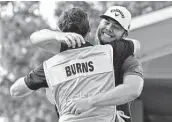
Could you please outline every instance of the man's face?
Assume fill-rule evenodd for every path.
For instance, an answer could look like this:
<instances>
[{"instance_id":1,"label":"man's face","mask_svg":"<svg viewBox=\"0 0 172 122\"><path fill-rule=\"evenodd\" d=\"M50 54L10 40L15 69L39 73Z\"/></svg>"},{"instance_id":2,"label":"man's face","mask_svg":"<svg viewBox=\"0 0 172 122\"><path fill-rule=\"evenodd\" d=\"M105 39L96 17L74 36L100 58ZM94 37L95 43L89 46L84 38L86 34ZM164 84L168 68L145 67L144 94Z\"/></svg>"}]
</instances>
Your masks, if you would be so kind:
<instances>
[{"instance_id":1,"label":"man's face","mask_svg":"<svg viewBox=\"0 0 172 122\"><path fill-rule=\"evenodd\" d=\"M125 31L120 24L116 21L109 18L105 19L102 19L100 22L98 29L98 37L100 41L104 43L108 43L112 41L116 41L121 39L122 38Z\"/></svg>"}]
</instances>

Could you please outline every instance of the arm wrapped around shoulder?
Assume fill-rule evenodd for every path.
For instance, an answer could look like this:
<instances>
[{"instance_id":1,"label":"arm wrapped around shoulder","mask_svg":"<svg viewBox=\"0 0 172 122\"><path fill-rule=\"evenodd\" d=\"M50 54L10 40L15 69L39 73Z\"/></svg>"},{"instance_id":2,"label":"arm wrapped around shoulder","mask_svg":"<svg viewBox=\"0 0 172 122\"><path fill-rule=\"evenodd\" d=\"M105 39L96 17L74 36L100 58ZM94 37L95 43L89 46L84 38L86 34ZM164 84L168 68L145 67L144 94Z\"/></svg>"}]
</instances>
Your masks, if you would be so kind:
<instances>
[{"instance_id":1,"label":"arm wrapped around shoulder","mask_svg":"<svg viewBox=\"0 0 172 122\"><path fill-rule=\"evenodd\" d=\"M137 58L133 56L129 56L125 61L123 65L124 76L123 83L126 84L130 85L132 87L131 91L134 97L137 97L135 98L139 97L142 91L144 83L143 70L142 64L141 64Z\"/></svg>"}]
</instances>

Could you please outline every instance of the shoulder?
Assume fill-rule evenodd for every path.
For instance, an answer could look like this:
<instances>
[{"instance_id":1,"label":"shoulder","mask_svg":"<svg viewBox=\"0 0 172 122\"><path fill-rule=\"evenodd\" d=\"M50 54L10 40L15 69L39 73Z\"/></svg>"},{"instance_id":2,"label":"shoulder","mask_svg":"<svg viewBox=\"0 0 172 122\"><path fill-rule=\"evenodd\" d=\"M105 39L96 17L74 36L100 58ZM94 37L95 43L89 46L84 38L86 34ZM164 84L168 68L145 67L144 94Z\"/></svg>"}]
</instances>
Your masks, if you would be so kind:
<instances>
[{"instance_id":1,"label":"shoulder","mask_svg":"<svg viewBox=\"0 0 172 122\"><path fill-rule=\"evenodd\" d=\"M131 55L125 60L123 65L125 66L136 65L142 65L140 61L137 59L139 58L137 58L133 55Z\"/></svg>"},{"instance_id":2,"label":"shoulder","mask_svg":"<svg viewBox=\"0 0 172 122\"><path fill-rule=\"evenodd\" d=\"M130 56L124 61L123 66L124 67L122 67L124 72L126 72L123 74L136 74L141 76L142 78L143 76L143 67L140 61L134 56Z\"/></svg>"},{"instance_id":3,"label":"shoulder","mask_svg":"<svg viewBox=\"0 0 172 122\"><path fill-rule=\"evenodd\" d=\"M133 55L134 51L134 48L136 47L134 47L136 44L135 45L136 41L131 41L130 39L126 38L124 39L122 39L118 41L114 41L110 42L110 44L114 49L118 49L119 51L119 49L126 50L130 50L130 53L131 51ZM139 47L138 45L137 47Z\"/></svg>"},{"instance_id":4,"label":"shoulder","mask_svg":"<svg viewBox=\"0 0 172 122\"><path fill-rule=\"evenodd\" d=\"M111 42L111 46L113 47L113 51L114 55L117 60L122 60L122 63L128 56L133 55L134 49L134 45L131 41L127 41L123 39L122 40L116 41Z\"/></svg>"},{"instance_id":5,"label":"shoulder","mask_svg":"<svg viewBox=\"0 0 172 122\"><path fill-rule=\"evenodd\" d=\"M119 51L117 52L125 51L125 50L127 46L126 45L126 41L122 40L118 41L113 41L108 44L111 45L114 51Z\"/></svg>"},{"instance_id":6,"label":"shoulder","mask_svg":"<svg viewBox=\"0 0 172 122\"><path fill-rule=\"evenodd\" d=\"M140 42L138 40L130 38L125 38L126 41L129 41L133 43L134 47L134 53L133 54L137 56L138 55L139 55L141 47Z\"/></svg>"},{"instance_id":7,"label":"shoulder","mask_svg":"<svg viewBox=\"0 0 172 122\"><path fill-rule=\"evenodd\" d=\"M131 70L135 70L136 69L141 71L139 72L143 72L143 68L141 62L134 56L130 56L124 61L123 66L123 70L126 71L127 69L127 71Z\"/></svg>"}]
</instances>

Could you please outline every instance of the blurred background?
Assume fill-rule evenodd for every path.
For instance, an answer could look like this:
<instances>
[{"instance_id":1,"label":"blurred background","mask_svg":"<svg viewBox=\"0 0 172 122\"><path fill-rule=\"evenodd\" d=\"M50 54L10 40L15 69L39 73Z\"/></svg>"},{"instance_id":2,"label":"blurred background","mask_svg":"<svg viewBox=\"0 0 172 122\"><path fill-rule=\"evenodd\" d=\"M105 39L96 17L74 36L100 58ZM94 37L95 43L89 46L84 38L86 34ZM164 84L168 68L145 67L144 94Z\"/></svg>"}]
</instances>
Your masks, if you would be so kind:
<instances>
[{"instance_id":1,"label":"blurred background","mask_svg":"<svg viewBox=\"0 0 172 122\"><path fill-rule=\"evenodd\" d=\"M100 21L99 15L103 14L108 7L115 5L121 5L126 7L131 12L133 19L131 27L131 32L129 33L129 37L137 39L141 42L141 52L140 57L143 63L145 78L145 84L143 92L140 98L137 99L132 108L133 114L133 122L172 122L172 99L171 95L172 83L171 81L172 77L172 66L170 62L172 58L171 52L172 52L170 45L172 43L171 39L172 15L171 9L172 1L100 1L72 1L68 2L62 1L41 1L36 2L24 1L26 2L16 1L11 2L5 1L1 1L0 4L0 122L57 122L58 117L55 112L54 106L50 104L45 95L45 90L39 90L28 96L23 98L19 98L11 97L9 91L10 86L20 77L25 75L41 63L53 55L30 44L29 36L35 31L45 28L55 30L58 17L64 9L72 7L80 7L88 13L90 21L92 39L94 39L94 35Z\"/></svg>"}]
</instances>

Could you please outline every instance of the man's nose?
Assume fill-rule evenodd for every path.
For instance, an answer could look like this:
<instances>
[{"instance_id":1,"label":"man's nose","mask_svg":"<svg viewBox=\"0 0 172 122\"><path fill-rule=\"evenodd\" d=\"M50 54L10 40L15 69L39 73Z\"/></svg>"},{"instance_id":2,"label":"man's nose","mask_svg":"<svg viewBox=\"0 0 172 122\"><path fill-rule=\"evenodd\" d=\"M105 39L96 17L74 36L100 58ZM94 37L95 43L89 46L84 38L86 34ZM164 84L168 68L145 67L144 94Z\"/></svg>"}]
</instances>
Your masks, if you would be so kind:
<instances>
[{"instance_id":1,"label":"man's nose","mask_svg":"<svg viewBox=\"0 0 172 122\"><path fill-rule=\"evenodd\" d=\"M110 32L114 31L113 30L112 27L112 23L111 23L107 25L106 30Z\"/></svg>"}]
</instances>

